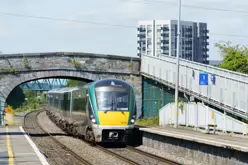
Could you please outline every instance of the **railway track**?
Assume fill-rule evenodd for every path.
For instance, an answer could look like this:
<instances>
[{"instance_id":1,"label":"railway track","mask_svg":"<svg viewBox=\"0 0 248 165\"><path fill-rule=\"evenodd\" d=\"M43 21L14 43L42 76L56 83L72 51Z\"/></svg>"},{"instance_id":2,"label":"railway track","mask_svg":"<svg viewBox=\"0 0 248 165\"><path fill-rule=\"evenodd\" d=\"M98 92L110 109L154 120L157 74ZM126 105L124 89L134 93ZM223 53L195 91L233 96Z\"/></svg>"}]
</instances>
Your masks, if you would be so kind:
<instances>
[{"instance_id":1,"label":"railway track","mask_svg":"<svg viewBox=\"0 0 248 165\"><path fill-rule=\"evenodd\" d=\"M95 146L102 151L114 156L132 165L140 165L140 164L134 161L133 160L119 154L118 154L115 152L99 145Z\"/></svg>"},{"instance_id":2,"label":"railway track","mask_svg":"<svg viewBox=\"0 0 248 165\"><path fill-rule=\"evenodd\" d=\"M173 161L157 156L129 146L128 146L124 148L111 148L111 149L104 147L100 145L97 145L96 147L101 150L118 158L132 165L142 165L146 164L150 165L154 164L163 165L179 165L179 164Z\"/></svg>"},{"instance_id":3,"label":"railway track","mask_svg":"<svg viewBox=\"0 0 248 165\"><path fill-rule=\"evenodd\" d=\"M134 152L139 153L141 154L157 160L164 163L171 165L181 165L178 163L170 160L156 155L149 153L146 152L139 149L133 148L135 147L127 146L127 149Z\"/></svg>"},{"instance_id":4,"label":"railway track","mask_svg":"<svg viewBox=\"0 0 248 165\"><path fill-rule=\"evenodd\" d=\"M113 148L105 147L101 145L96 145L95 147L100 150L121 160L127 163L132 165L155 164L161 164L161 165L165 164L174 165L178 165L178 163L172 161L156 155L151 154L130 146L126 146L123 148ZM54 137L54 136L45 131L42 127L38 121L37 117L42 111L35 111L37 112L32 112L26 115L24 121L24 126L26 127L26 118L31 114L34 113L32 121L34 119L36 124L43 133L49 135L49 139L50 137L56 144L62 148L67 152L68 152L76 159L82 163L80 164L91 164L78 155L68 148ZM26 128L25 129L26 133L28 130L26 132Z\"/></svg>"},{"instance_id":5,"label":"railway track","mask_svg":"<svg viewBox=\"0 0 248 165\"><path fill-rule=\"evenodd\" d=\"M49 161L53 163L51 164L59 164L59 165L63 164L67 165L72 164L78 165L79 164L86 165L90 165L92 164L80 156L78 155L70 149L60 142L52 135L47 132L43 129L38 121L37 117L42 111L34 111L25 115L24 120L24 128L25 132L32 136L32 134L36 136L41 135L48 135L50 141L46 140L46 141L48 144L42 144L44 145L48 145L51 141L55 143L56 144L55 146L51 148L51 146L46 146L49 147L49 150L47 150L54 153L45 153L43 154L51 160ZM65 154L61 154L62 151ZM46 156L49 155L50 155L50 157Z\"/></svg>"}]
</instances>

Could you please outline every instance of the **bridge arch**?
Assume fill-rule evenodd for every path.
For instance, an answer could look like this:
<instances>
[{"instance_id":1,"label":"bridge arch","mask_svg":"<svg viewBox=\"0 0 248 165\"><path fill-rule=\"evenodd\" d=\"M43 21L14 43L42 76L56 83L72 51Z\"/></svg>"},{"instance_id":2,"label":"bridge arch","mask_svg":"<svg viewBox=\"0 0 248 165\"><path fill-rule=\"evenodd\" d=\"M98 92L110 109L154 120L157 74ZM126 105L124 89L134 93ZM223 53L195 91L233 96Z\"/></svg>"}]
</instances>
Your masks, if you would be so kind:
<instances>
[{"instance_id":1,"label":"bridge arch","mask_svg":"<svg viewBox=\"0 0 248 165\"><path fill-rule=\"evenodd\" d=\"M132 84L132 80L131 80L129 75L125 75L117 74L119 75L113 74L103 74L91 73L87 73L71 71L61 71L57 70L59 71L45 71L35 72L17 75L16 77L5 81L4 84L6 85L1 86L0 96L1 102L5 103L5 101L12 90L16 87L22 84L27 82L41 79L56 78L62 78L78 80L82 80L88 82L95 81L107 78L112 78L121 79L128 82Z\"/></svg>"}]
</instances>

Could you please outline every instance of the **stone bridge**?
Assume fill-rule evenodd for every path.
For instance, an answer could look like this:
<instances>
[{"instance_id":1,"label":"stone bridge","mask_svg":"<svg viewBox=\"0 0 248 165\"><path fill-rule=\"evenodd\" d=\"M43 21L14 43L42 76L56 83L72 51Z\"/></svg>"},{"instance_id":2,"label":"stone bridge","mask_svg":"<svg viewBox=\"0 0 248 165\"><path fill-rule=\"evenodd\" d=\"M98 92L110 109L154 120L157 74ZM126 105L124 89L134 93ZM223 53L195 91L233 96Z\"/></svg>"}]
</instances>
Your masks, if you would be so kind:
<instances>
[{"instance_id":1,"label":"stone bridge","mask_svg":"<svg viewBox=\"0 0 248 165\"><path fill-rule=\"evenodd\" d=\"M141 106L142 93L141 87L142 81L140 75L140 58L111 55L107 55L87 53L75 53L55 52L53 53L44 53L10 54L6 54L0 55L0 91L1 111L4 108L6 99L10 93L13 89L21 84L31 81L39 79L54 78L64 78L81 80L89 82L106 78L114 78L121 79L133 85L135 89L137 102L138 114L140 114Z\"/></svg>"}]
</instances>

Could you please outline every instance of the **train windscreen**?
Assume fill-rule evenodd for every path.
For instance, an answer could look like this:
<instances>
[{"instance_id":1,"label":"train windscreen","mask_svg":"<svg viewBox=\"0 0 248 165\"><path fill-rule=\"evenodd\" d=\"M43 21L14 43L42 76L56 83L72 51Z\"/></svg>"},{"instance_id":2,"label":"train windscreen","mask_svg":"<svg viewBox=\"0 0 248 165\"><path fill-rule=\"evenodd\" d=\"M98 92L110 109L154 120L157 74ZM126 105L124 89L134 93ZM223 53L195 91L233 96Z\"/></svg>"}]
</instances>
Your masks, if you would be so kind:
<instances>
[{"instance_id":1,"label":"train windscreen","mask_svg":"<svg viewBox=\"0 0 248 165\"><path fill-rule=\"evenodd\" d=\"M129 89L124 88L112 87L101 87L96 89L96 98L99 112L100 111L106 111L104 112L113 111L129 111L129 100L130 94Z\"/></svg>"}]
</instances>

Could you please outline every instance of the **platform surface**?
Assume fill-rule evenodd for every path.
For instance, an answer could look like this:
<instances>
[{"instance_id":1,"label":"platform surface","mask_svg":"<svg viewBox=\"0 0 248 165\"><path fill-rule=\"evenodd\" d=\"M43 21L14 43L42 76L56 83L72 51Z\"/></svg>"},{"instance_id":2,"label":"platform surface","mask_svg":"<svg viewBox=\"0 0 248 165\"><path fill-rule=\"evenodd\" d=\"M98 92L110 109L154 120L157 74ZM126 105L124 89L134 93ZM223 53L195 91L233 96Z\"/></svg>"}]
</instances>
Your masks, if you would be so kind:
<instances>
[{"instance_id":1,"label":"platform surface","mask_svg":"<svg viewBox=\"0 0 248 165\"><path fill-rule=\"evenodd\" d=\"M48 165L48 163L43 155L41 154L36 146L24 131L21 127L0 127L0 164L3 165Z\"/></svg>"},{"instance_id":2,"label":"platform surface","mask_svg":"<svg viewBox=\"0 0 248 165\"><path fill-rule=\"evenodd\" d=\"M214 146L226 148L232 148L232 149L244 152L248 152L248 138L246 137L234 137L227 135L208 134L188 129L180 128L175 128L168 126L164 127L155 127L141 128L141 127L138 129L144 132L147 132L164 136L170 137L187 140Z\"/></svg>"}]
</instances>

